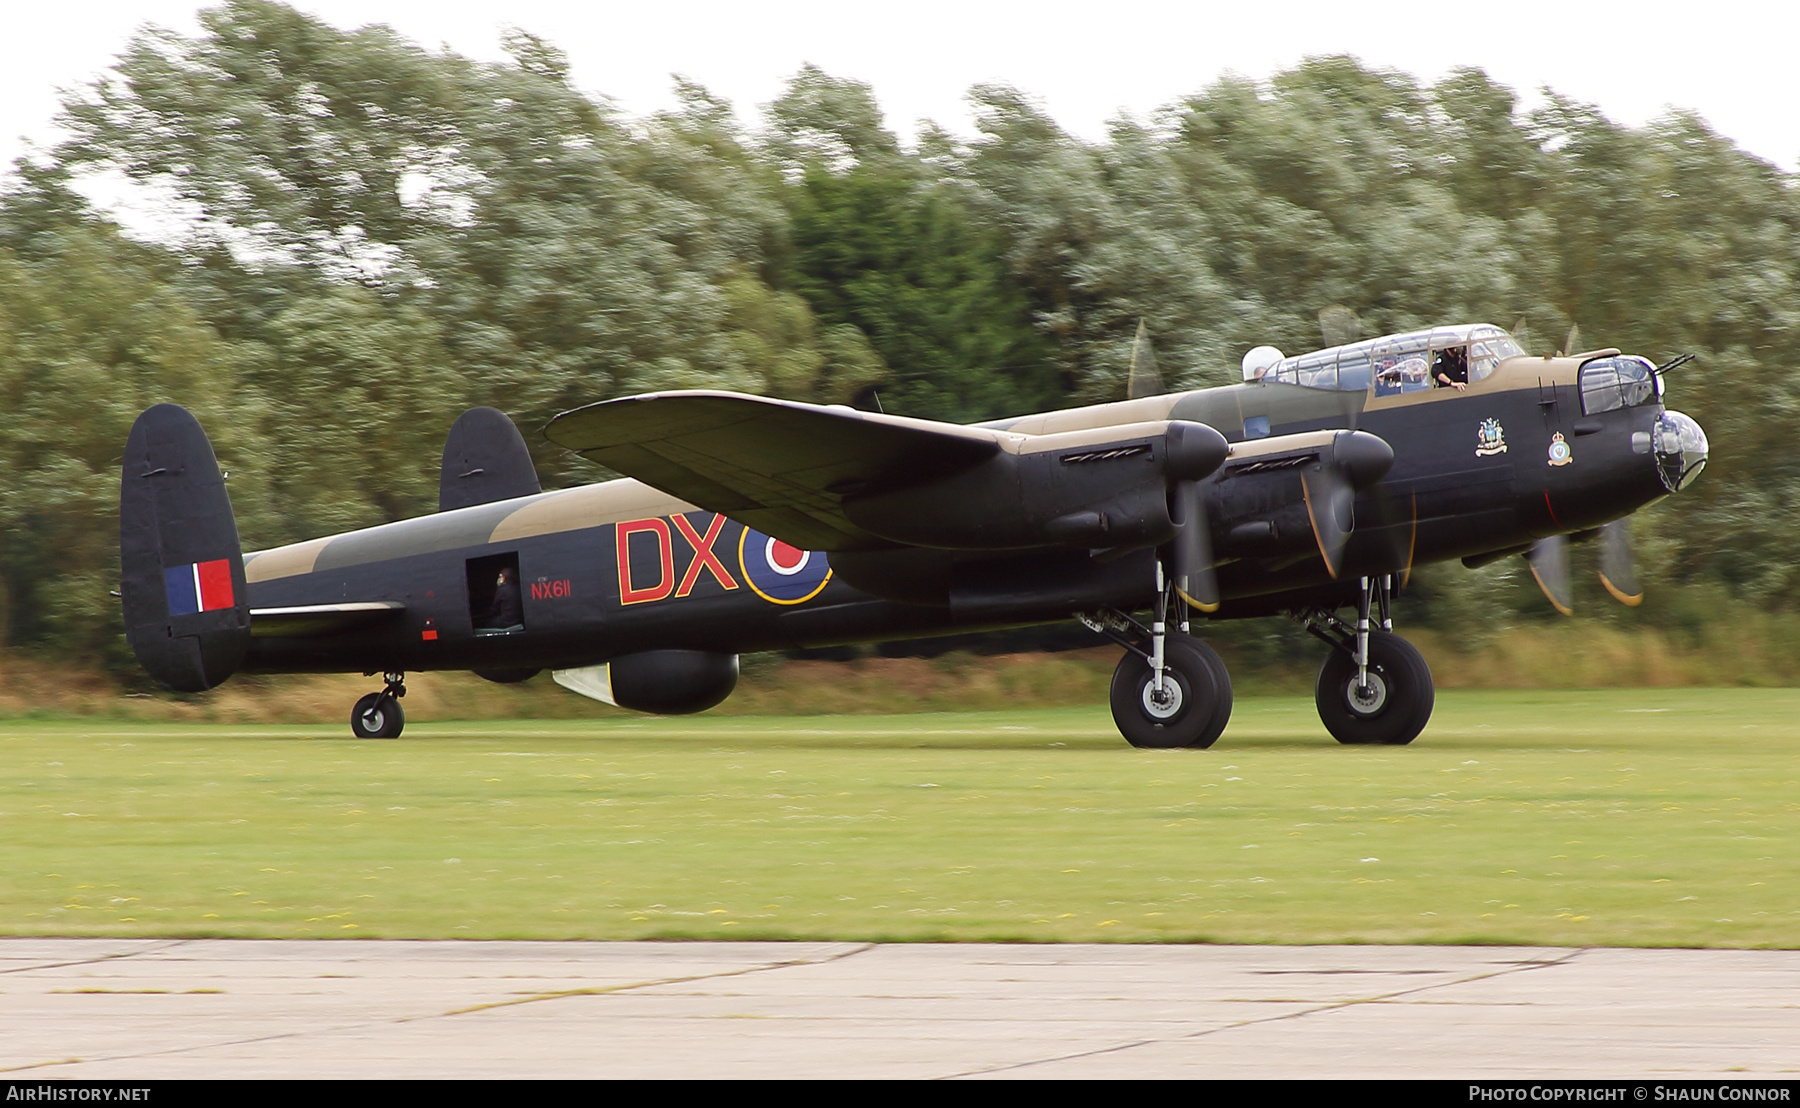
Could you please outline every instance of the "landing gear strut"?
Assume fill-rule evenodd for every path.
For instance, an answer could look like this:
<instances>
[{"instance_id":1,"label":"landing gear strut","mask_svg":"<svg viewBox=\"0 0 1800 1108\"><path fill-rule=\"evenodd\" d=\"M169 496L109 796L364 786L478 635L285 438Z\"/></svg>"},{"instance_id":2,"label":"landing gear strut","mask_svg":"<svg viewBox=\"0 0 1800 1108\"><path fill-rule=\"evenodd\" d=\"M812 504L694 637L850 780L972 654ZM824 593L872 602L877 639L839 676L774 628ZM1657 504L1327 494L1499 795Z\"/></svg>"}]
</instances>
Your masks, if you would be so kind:
<instances>
[{"instance_id":1,"label":"landing gear strut","mask_svg":"<svg viewBox=\"0 0 1800 1108\"><path fill-rule=\"evenodd\" d=\"M1315 701L1322 722L1339 743L1407 745L1425 728L1434 707L1435 694L1430 671L1419 651L1393 632L1390 609L1391 577L1361 578L1356 624L1351 625L1330 611L1316 609L1298 616L1306 630L1332 647L1320 669L1315 686ZM1372 613L1378 617L1379 629L1373 627Z\"/></svg>"},{"instance_id":2,"label":"landing gear strut","mask_svg":"<svg viewBox=\"0 0 1800 1108\"><path fill-rule=\"evenodd\" d=\"M383 675L385 686L381 692L368 694L357 701L351 716L351 729L358 738L393 739L400 735L404 725L404 715L398 700L405 695L404 674L400 672L388 672Z\"/></svg>"},{"instance_id":3,"label":"landing gear strut","mask_svg":"<svg viewBox=\"0 0 1800 1108\"><path fill-rule=\"evenodd\" d=\"M1159 563L1157 571L1158 593L1151 626L1147 628L1130 616L1112 609L1078 617L1085 625L1127 648L1112 678L1110 694L1111 710L1119 730L1131 745L1143 748L1209 748L1224 730L1232 709L1230 677L1220 657L1205 643L1190 636L1184 604L1172 596ZM1167 625L1171 602L1181 608L1180 630L1171 632Z\"/></svg>"}]
</instances>

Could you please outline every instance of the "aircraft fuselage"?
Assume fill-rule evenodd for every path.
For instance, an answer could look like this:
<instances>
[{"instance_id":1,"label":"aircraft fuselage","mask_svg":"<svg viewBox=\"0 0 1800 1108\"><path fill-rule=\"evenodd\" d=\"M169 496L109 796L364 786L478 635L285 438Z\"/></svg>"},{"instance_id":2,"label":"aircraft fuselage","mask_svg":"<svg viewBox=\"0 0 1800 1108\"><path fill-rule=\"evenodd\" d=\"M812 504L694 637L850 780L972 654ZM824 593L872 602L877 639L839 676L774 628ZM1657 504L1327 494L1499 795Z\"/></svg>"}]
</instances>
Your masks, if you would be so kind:
<instances>
[{"instance_id":1,"label":"aircraft fuselage","mask_svg":"<svg viewBox=\"0 0 1800 1108\"><path fill-rule=\"evenodd\" d=\"M945 581L926 586L927 603L883 599L852 586L832 564L855 559L799 550L635 481L623 480L470 507L247 555L244 568L251 607L259 614L243 670L273 672L570 669L643 650L684 649L732 653L922 636L1062 619L1079 610L1143 608L1155 595L1155 550L1046 549L937 555ZM1574 359L1514 357L1465 390L1431 389L1384 396L1262 381L996 421L983 427L1033 435L1173 419L1206 423L1233 443L1233 455L1204 485L1223 604L1213 618L1250 616L1348 597L1357 575L1398 572L1415 564L1521 549L1537 538L1589 529L1624 516L1668 492L1648 443L1663 409L1659 399L1584 416ZM1299 473L1256 470L1250 461L1288 436L1342 427L1372 432L1392 446L1395 461L1384 479L1355 498L1355 527L1336 579L1313 542ZM357 626L260 619L260 612L354 603L392 604ZM484 630L497 571L508 565L518 574L523 627Z\"/></svg>"}]
</instances>

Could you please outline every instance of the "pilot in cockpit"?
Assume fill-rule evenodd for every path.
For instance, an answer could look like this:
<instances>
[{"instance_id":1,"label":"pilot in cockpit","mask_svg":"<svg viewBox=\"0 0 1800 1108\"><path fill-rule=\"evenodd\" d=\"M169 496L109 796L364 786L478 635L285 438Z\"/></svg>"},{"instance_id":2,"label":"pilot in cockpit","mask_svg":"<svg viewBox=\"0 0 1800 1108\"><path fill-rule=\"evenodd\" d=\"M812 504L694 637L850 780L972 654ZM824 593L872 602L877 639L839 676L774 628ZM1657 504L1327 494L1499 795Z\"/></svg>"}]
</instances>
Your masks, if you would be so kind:
<instances>
[{"instance_id":1,"label":"pilot in cockpit","mask_svg":"<svg viewBox=\"0 0 1800 1108\"><path fill-rule=\"evenodd\" d=\"M1387 395L1397 392L1411 392L1426 388L1428 383L1427 362L1422 353L1381 356L1377 364L1378 368L1374 375L1377 383L1377 395Z\"/></svg>"},{"instance_id":2,"label":"pilot in cockpit","mask_svg":"<svg viewBox=\"0 0 1800 1108\"><path fill-rule=\"evenodd\" d=\"M1465 389L1468 379L1468 365L1467 348L1458 346L1444 349L1437 354L1433 364L1433 387L1449 387L1459 390Z\"/></svg>"}]
</instances>

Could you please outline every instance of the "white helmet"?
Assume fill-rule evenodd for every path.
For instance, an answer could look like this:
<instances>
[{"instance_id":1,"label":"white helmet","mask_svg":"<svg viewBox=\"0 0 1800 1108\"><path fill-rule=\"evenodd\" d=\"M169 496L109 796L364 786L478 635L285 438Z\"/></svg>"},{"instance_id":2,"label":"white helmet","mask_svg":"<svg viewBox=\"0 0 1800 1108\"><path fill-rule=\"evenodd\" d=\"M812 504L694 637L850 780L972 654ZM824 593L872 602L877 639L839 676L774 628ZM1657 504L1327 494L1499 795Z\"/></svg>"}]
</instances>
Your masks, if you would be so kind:
<instances>
[{"instance_id":1,"label":"white helmet","mask_svg":"<svg viewBox=\"0 0 1800 1108\"><path fill-rule=\"evenodd\" d=\"M1284 358L1283 352L1274 346L1263 345L1251 349L1244 357L1242 363L1243 380L1248 381L1256 381Z\"/></svg>"}]
</instances>

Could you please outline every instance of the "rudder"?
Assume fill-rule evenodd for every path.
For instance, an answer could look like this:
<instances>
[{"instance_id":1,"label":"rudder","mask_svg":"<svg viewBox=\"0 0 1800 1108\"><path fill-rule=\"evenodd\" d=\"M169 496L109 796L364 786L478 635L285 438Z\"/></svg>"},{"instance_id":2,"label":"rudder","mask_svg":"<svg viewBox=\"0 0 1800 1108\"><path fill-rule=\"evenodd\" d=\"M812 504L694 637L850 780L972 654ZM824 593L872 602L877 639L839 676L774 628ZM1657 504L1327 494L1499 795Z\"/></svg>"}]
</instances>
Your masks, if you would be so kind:
<instances>
[{"instance_id":1,"label":"rudder","mask_svg":"<svg viewBox=\"0 0 1800 1108\"><path fill-rule=\"evenodd\" d=\"M241 665L250 643L250 611L240 543L230 502L211 443L195 417L179 406L162 403L144 411L133 425L124 454L120 502L121 591L127 638L140 663L157 682L175 691L200 692L221 684Z\"/></svg>"}]
</instances>

